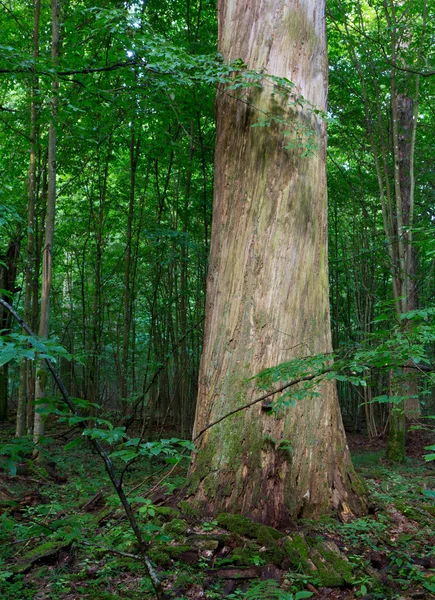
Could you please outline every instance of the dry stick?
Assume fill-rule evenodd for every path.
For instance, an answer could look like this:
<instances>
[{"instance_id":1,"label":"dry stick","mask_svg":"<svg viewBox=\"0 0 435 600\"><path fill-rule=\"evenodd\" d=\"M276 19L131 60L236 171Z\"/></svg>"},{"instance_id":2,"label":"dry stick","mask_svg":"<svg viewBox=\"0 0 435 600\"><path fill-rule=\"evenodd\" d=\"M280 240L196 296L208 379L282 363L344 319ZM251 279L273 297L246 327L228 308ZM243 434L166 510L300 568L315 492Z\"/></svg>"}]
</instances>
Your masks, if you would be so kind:
<instances>
[{"instance_id":1,"label":"dry stick","mask_svg":"<svg viewBox=\"0 0 435 600\"><path fill-rule=\"evenodd\" d=\"M0 474L0 478L13 481L19 481L35 483L37 485L42 486L46 484L47 484L48 480L44 480L44 481L24 476L16 475L12 475L1 473Z\"/></svg>"},{"instance_id":2,"label":"dry stick","mask_svg":"<svg viewBox=\"0 0 435 600\"><path fill-rule=\"evenodd\" d=\"M145 497L146 497L150 496L153 492L161 486L162 482L170 476L179 465L181 463L179 462L175 464L174 464L170 470L149 490L145 493ZM187 448L185 448L180 454L179 456L182 456L187 450Z\"/></svg>"},{"instance_id":3,"label":"dry stick","mask_svg":"<svg viewBox=\"0 0 435 600\"><path fill-rule=\"evenodd\" d=\"M143 563L152 582L158 600L165 600L165 595L161 583L158 577L146 551L146 544L139 527L130 504L126 496L122 486L117 476L110 458L105 450L97 440L89 439L92 446L93 446L104 463L106 471L121 502L135 536L138 542ZM45 361L53 377L65 403L74 415L80 415L79 414L53 364L50 359L46 358ZM27 333L33 337L37 337L27 324L9 304L0 298L0 303L8 310Z\"/></svg>"},{"instance_id":4,"label":"dry stick","mask_svg":"<svg viewBox=\"0 0 435 600\"><path fill-rule=\"evenodd\" d=\"M142 561L142 557L131 553L120 551L107 547L100 546L89 542L84 541L80 541L79 544L91 547L97 548L97 549L102 551L107 552L125 557L133 559L140 561Z\"/></svg>"},{"instance_id":5,"label":"dry stick","mask_svg":"<svg viewBox=\"0 0 435 600\"><path fill-rule=\"evenodd\" d=\"M129 490L129 495L131 494L144 485L148 480L157 475L158 475L166 469L166 465L163 467L155 473L152 473L152 474L148 476L138 484ZM171 471L169 472L172 472L172 468Z\"/></svg>"}]
</instances>

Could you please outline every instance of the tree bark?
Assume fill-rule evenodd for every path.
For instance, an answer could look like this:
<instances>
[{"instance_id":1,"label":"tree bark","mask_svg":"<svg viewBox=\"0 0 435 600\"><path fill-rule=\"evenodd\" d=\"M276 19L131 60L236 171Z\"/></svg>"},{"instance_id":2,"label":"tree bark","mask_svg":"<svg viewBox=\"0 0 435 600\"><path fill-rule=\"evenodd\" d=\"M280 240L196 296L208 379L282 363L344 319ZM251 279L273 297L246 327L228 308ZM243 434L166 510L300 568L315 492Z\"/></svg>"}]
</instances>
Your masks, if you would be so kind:
<instances>
[{"instance_id":1,"label":"tree bark","mask_svg":"<svg viewBox=\"0 0 435 600\"><path fill-rule=\"evenodd\" d=\"M239 100L222 88L216 96L217 142L215 158L215 189L210 262L208 279L204 349L200 368L198 400L194 436L213 420L255 398L259 391L245 381L263 369L300 356L331 351L327 271L326 122L309 110L292 108L273 93L267 80L262 88ZM295 517L315 517L332 509L345 516L363 510L362 488L351 464L334 384L330 381L319 386L320 397L300 402L275 418L258 405L229 418L207 431L198 444L198 451L190 471L190 493L210 515L223 510L239 512L258 521L275 526L286 525ZM260 2L220 0L218 4L219 26L219 49L227 62L241 58L249 68L287 78L295 83L297 92L320 110L326 108L327 74L324 3L311 0ZM258 121L258 110L289 117L313 130L320 150L312 157L303 157L300 148L286 150L283 126L251 127Z\"/></svg>"},{"instance_id":2,"label":"tree bark","mask_svg":"<svg viewBox=\"0 0 435 600\"><path fill-rule=\"evenodd\" d=\"M43 338L47 338L49 333L50 303L50 298L52 274L52 258L54 235L56 200L56 176L57 172L56 157L56 131L57 109L57 98L59 83L57 77L52 83L51 117L49 129L48 148L48 187L46 225L42 262L42 283L40 317L38 335ZM53 65L58 65L60 37L60 9L59 0L51 0L52 18L52 36L51 57ZM35 401L41 401L46 395L45 389L46 373L40 363L37 372L35 390ZM36 445L44 434L44 418L39 412L35 411L33 436Z\"/></svg>"}]
</instances>

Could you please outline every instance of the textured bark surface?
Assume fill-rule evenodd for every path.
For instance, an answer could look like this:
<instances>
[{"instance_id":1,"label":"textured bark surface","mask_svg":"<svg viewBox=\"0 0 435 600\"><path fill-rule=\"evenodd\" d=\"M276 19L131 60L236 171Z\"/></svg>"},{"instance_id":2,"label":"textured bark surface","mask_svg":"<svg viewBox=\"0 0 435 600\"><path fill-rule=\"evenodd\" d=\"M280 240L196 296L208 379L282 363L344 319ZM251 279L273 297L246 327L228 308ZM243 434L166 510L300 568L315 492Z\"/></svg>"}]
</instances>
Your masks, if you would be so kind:
<instances>
[{"instance_id":1,"label":"textured bark surface","mask_svg":"<svg viewBox=\"0 0 435 600\"><path fill-rule=\"evenodd\" d=\"M414 113L415 108L413 99L405 95L398 95L397 99L399 120L398 135L399 175L402 209L404 247L403 251L404 255L405 271L399 278L398 286L401 291L405 312L415 310L417 306L416 300L415 277L415 248L412 243L411 229L413 225L414 201L414 154L416 117ZM404 404L406 419L416 419L421 416L421 407L418 395L418 379L412 377L413 373L412 369L404 369L409 378L402 386L401 395L415 396L406 400Z\"/></svg>"},{"instance_id":2,"label":"textured bark surface","mask_svg":"<svg viewBox=\"0 0 435 600\"><path fill-rule=\"evenodd\" d=\"M325 162L325 123L311 112L301 110L291 115L314 129L320 149L314 157L302 157L300 150L284 150L286 139L278 126L251 128L259 116L258 110L220 90L216 96L217 140L215 163L215 190L204 343L194 435L213 420L261 395L244 380L267 368L295 357L331 351L327 266L327 208ZM215 514L223 510L241 513L263 523L282 526L296 517L312 517L333 509L345 515L362 510L361 485L353 470L343 429L334 383L321 385L319 398L301 402L276 419L257 405L212 427L198 442L199 451L191 467L190 488L193 499L200 502L207 513ZM323 110L326 106L327 72L324 2L311 0L275 1L219 0L219 48L227 62L241 57L248 67L291 79L306 99ZM280 100L271 96L271 86L266 82L263 90L252 92L247 102L276 114L283 110ZM288 440L291 450L279 448L280 440Z\"/></svg>"}]
</instances>

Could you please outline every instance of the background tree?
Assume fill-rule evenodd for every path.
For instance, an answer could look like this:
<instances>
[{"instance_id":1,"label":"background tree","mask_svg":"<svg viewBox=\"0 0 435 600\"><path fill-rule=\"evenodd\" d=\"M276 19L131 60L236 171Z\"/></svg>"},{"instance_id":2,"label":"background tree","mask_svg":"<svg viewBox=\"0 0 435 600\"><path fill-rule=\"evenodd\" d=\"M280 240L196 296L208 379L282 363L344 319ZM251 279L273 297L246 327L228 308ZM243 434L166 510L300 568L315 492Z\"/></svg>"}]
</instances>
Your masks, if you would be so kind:
<instances>
[{"instance_id":1,"label":"background tree","mask_svg":"<svg viewBox=\"0 0 435 600\"><path fill-rule=\"evenodd\" d=\"M367 315L373 314L366 322L373 329L375 319L380 317L385 308L382 303L392 301L396 315L405 331L408 326L406 315L426 302L419 292L424 273L419 271L419 262L426 265L425 248L418 239L427 226L423 188L428 175L421 168L419 156L426 152L427 135L419 134L417 124L424 127L425 97L432 84L426 80L423 85L419 73L430 56L428 41L430 17L426 2L359 2L352 6L338 1L329 3L332 69L331 74L331 110L340 120L337 129L333 126L331 156L333 178L345 183L345 189L332 194L334 200L351 188L360 205L353 202L349 205L354 215L354 222L370 231L371 242L364 246L366 255L353 251L361 262L355 292L360 295L362 282L366 306L372 305ZM385 380L374 384L389 387L389 394L395 401L390 412L390 439L388 455L392 459L403 460L405 451L405 414L415 419L420 413L417 378L406 367L390 374L389 383ZM364 274L372 255L381 266L371 285ZM375 429L373 410L365 404L369 431ZM335 296L335 314L339 309L339 297ZM343 138L347 139L347 151L343 153ZM356 239L352 231L349 238ZM349 258L341 257L350 264ZM339 257L336 247L336 262ZM390 293L385 283L391 286ZM390 322L396 318L391 314Z\"/></svg>"}]
</instances>

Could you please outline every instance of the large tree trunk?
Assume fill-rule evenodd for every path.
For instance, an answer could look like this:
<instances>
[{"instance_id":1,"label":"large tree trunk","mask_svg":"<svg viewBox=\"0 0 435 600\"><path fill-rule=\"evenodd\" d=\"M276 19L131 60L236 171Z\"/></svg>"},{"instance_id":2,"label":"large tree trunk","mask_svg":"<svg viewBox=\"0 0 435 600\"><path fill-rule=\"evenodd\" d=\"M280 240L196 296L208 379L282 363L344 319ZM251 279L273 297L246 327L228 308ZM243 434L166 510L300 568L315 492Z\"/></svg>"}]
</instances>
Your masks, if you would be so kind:
<instances>
[{"instance_id":1,"label":"large tree trunk","mask_svg":"<svg viewBox=\"0 0 435 600\"><path fill-rule=\"evenodd\" d=\"M221 88L216 96L217 142L215 160L215 192L207 299L204 348L199 377L199 393L194 436L207 424L260 395L245 379L266 368L299 356L331 351L328 294L327 255L327 207L325 161L326 122L307 109L291 112L279 98L271 96L271 86L266 80L263 88L240 101ZM320 385L320 397L300 402L276 419L258 404L212 427L200 440L190 474L191 492L210 514L225 510L238 512L270 525L284 525L296 517L313 517L333 509L345 515L360 511L363 505L358 493L362 490L351 463L341 419L335 386L332 382ZM311 0L273 1L219 0L219 49L227 62L241 57L248 67L292 80L303 97L320 109L326 108L327 78L324 2ZM258 109L280 115L281 111L313 129L320 150L312 157L303 157L300 149L284 150L283 127L251 127L259 118Z\"/></svg>"}]
</instances>

